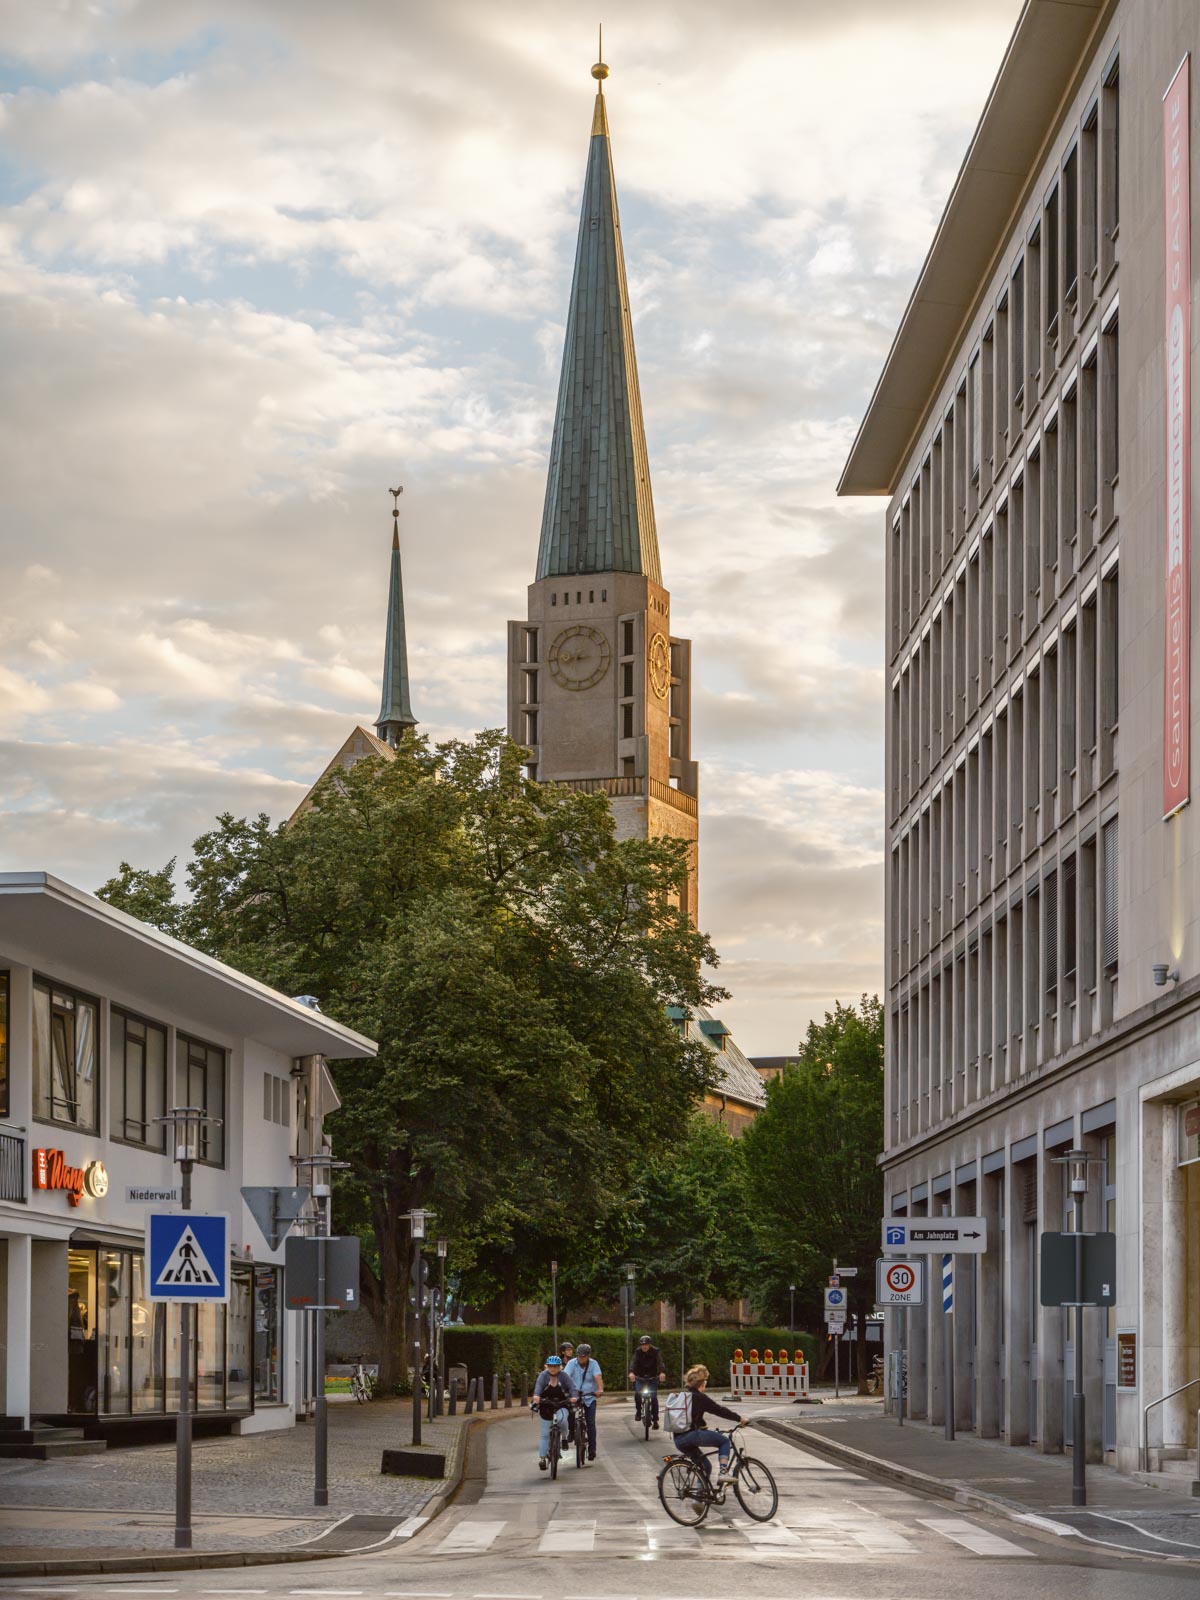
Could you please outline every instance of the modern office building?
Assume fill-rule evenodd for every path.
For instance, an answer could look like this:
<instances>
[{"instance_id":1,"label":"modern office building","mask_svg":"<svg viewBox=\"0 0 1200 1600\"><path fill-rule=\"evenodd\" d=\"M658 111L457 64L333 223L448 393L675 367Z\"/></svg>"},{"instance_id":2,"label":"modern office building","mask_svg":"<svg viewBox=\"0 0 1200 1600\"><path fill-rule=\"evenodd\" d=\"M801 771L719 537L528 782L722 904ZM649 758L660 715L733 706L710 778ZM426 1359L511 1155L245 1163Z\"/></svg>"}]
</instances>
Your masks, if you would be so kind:
<instances>
[{"instance_id":1,"label":"modern office building","mask_svg":"<svg viewBox=\"0 0 1200 1600\"><path fill-rule=\"evenodd\" d=\"M0 1454L62 1449L24 1436L31 1424L65 1425L92 1440L170 1437L180 1390L178 1307L148 1299L143 1243L149 1191L175 1188L180 1176L161 1117L175 1106L196 1106L208 1115L193 1176L193 1209L228 1212L232 1252L229 1300L197 1307L191 1379L197 1431L253 1431L290 1425L312 1391L305 1314L284 1310L281 1249L270 1249L239 1193L243 1185L293 1187L311 1184L309 1158L327 1151L322 1119L339 1104L324 1058L371 1058L375 1045L344 1026L44 873L0 873Z\"/></svg>"},{"instance_id":2,"label":"modern office building","mask_svg":"<svg viewBox=\"0 0 1200 1600\"><path fill-rule=\"evenodd\" d=\"M1184 3L1029 0L1024 7L845 468L840 493L887 495L887 887L886 1206L893 1215L984 1214L988 1252L959 1262L954 1327L957 1426L1054 1453L1070 1442L1075 1339L1083 1339L1089 1451L1136 1469L1142 1408L1178 1388L1183 1391L1150 1412L1151 1466L1178 1467L1195 1450L1200 1384L1200 818L1190 802L1189 744L1195 728L1188 640L1195 595L1188 560L1197 422L1190 408L1192 203L1187 155L1198 125L1188 61L1200 45L1200 9ZM1061 1155L1076 1146L1094 1156L1084 1229L1117 1233L1116 1307L1076 1314L1040 1305L1039 1234L1072 1226ZM912 1411L935 1422L944 1419L942 1307L939 1293L907 1317Z\"/></svg>"}]
</instances>

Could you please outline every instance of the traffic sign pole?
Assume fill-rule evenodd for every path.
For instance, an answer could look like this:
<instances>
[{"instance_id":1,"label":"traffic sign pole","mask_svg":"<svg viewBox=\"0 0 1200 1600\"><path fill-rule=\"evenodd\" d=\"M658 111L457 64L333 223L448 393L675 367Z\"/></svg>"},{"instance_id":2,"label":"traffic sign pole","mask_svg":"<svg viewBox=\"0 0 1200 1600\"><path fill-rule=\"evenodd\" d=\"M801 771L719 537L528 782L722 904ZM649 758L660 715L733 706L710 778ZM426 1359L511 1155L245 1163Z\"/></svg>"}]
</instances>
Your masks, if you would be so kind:
<instances>
[{"instance_id":1,"label":"traffic sign pole","mask_svg":"<svg viewBox=\"0 0 1200 1600\"><path fill-rule=\"evenodd\" d=\"M180 1366L179 1407L176 1432L176 1512L175 1545L176 1549L192 1549L191 1504L192 1428L191 1405L191 1328L192 1306L184 1301L179 1307L180 1319ZM192 1162L184 1159L181 1163L181 1211L191 1211Z\"/></svg>"}]
</instances>

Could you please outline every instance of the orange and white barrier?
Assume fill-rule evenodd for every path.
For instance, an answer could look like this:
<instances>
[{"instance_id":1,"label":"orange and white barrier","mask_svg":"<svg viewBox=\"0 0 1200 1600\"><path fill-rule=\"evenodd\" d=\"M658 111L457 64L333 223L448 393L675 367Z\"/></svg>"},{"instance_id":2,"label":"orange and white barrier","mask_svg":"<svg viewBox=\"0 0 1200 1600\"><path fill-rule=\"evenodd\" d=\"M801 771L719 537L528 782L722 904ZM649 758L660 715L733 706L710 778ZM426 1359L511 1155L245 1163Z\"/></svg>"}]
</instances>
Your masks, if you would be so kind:
<instances>
[{"instance_id":1,"label":"orange and white barrier","mask_svg":"<svg viewBox=\"0 0 1200 1600\"><path fill-rule=\"evenodd\" d=\"M780 1351L781 1360L732 1361L730 1365L730 1389L735 1398L797 1399L809 1397L809 1369L806 1361L786 1361L786 1352Z\"/></svg>"}]
</instances>

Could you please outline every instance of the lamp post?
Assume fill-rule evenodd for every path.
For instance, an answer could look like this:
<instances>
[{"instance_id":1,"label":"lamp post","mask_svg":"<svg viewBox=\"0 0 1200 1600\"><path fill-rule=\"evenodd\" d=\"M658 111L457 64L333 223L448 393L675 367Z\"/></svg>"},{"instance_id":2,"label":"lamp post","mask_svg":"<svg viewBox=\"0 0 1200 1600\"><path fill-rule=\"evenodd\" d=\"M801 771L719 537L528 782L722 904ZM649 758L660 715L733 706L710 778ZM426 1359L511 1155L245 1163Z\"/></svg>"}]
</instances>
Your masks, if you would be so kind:
<instances>
[{"instance_id":1,"label":"lamp post","mask_svg":"<svg viewBox=\"0 0 1200 1600\"><path fill-rule=\"evenodd\" d=\"M1060 1157L1052 1158L1053 1163L1067 1167L1069 1191L1074 1203L1074 1256L1075 1276L1074 1381L1072 1401L1072 1504L1078 1506L1086 1506L1086 1399L1084 1391L1083 1335L1084 1266L1083 1243L1084 1209L1088 1187L1088 1166L1102 1164L1104 1158L1090 1155L1085 1150L1073 1148Z\"/></svg>"},{"instance_id":2,"label":"lamp post","mask_svg":"<svg viewBox=\"0 0 1200 1600\"><path fill-rule=\"evenodd\" d=\"M426 1236L426 1224L434 1219L435 1213L421 1208L413 1208L407 1213L412 1241L412 1272L415 1302L415 1337L413 1341L414 1362L413 1383L412 1445L421 1446L421 1396L420 1389L423 1367L423 1297L421 1246Z\"/></svg>"},{"instance_id":3,"label":"lamp post","mask_svg":"<svg viewBox=\"0 0 1200 1600\"><path fill-rule=\"evenodd\" d=\"M328 1413L325 1386L325 1318L327 1310L335 1309L327 1304L327 1274L328 1240L330 1236L330 1202L333 1171L347 1169L351 1163L335 1161L328 1152L320 1152L307 1156L293 1158L295 1165L307 1172L314 1210L313 1226L317 1247L317 1304L311 1308L313 1317L314 1385L314 1506L328 1506Z\"/></svg>"},{"instance_id":4,"label":"lamp post","mask_svg":"<svg viewBox=\"0 0 1200 1600\"><path fill-rule=\"evenodd\" d=\"M193 1308L188 1302L180 1302L180 1377L176 1435L176 1507L175 1548L192 1549L191 1503L192 1429L191 1387L193 1358L192 1322ZM201 1156L202 1128L221 1125L221 1119L209 1117L201 1107L177 1107L155 1120L170 1127L174 1159L178 1162L181 1176L181 1211L190 1211L192 1203L192 1174L195 1161Z\"/></svg>"},{"instance_id":5,"label":"lamp post","mask_svg":"<svg viewBox=\"0 0 1200 1600\"><path fill-rule=\"evenodd\" d=\"M436 1413L441 1414L444 1387L446 1382L444 1346L444 1330L446 1318L446 1259L448 1251L448 1240L446 1236L439 1235L436 1242L439 1270L439 1287L438 1318L435 1330L434 1343L434 1358L438 1373Z\"/></svg>"},{"instance_id":6,"label":"lamp post","mask_svg":"<svg viewBox=\"0 0 1200 1600\"><path fill-rule=\"evenodd\" d=\"M550 1264L552 1281L552 1314L553 1336L553 1350L559 1351L558 1323L557 1286L558 1260L552 1257Z\"/></svg>"},{"instance_id":7,"label":"lamp post","mask_svg":"<svg viewBox=\"0 0 1200 1600\"><path fill-rule=\"evenodd\" d=\"M626 1280L623 1296L625 1303L625 1372L629 1372L631 1361L631 1332L636 1276L636 1265L628 1261L622 1265Z\"/></svg>"},{"instance_id":8,"label":"lamp post","mask_svg":"<svg viewBox=\"0 0 1200 1600\"><path fill-rule=\"evenodd\" d=\"M796 1286L794 1283L789 1283L789 1335L794 1338L795 1330L795 1320L794 1301Z\"/></svg>"}]
</instances>

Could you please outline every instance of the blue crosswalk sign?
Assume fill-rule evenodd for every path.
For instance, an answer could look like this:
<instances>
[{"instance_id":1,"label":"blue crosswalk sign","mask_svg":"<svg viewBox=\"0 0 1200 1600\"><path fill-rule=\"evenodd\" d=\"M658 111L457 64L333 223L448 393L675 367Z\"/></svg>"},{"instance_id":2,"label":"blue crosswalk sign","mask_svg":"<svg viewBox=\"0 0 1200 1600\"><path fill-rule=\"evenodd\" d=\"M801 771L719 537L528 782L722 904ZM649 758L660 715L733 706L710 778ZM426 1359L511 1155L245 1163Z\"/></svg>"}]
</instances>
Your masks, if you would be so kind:
<instances>
[{"instance_id":1,"label":"blue crosswalk sign","mask_svg":"<svg viewBox=\"0 0 1200 1600\"><path fill-rule=\"evenodd\" d=\"M229 1290L229 1224L227 1215L190 1212L148 1213L146 1239L148 1299L152 1301L196 1302L201 1301L226 1302Z\"/></svg>"}]
</instances>

